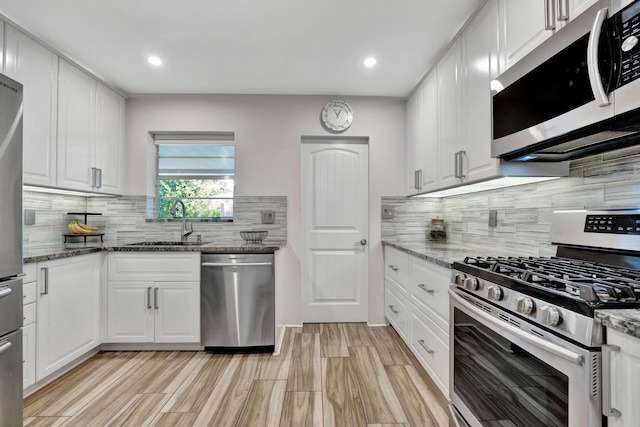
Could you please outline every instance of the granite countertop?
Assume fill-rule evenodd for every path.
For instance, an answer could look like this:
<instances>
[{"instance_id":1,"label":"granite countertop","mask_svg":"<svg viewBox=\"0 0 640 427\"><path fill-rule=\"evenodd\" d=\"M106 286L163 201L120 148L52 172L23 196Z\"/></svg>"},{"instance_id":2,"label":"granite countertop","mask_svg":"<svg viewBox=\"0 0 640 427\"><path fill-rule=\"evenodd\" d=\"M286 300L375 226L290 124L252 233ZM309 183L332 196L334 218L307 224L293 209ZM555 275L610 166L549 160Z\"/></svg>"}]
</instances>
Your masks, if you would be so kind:
<instances>
[{"instance_id":1,"label":"granite countertop","mask_svg":"<svg viewBox=\"0 0 640 427\"><path fill-rule=\"evenodd\" d=\"M640 338L640 309L618 309L614 310L595 310L595 320L608 328L610 328L635 337Z\"/></svg>"},{"instance_id":2,"label":"granite countertop","mask_svg":"<svg viewBox=\"0 0 640 427\"><path fill-rule=\"evenodd\" d=\"M419 241L405 241L383 240L383 245L392 247L450 269L454 261L462 261L467 256L482 256L477 251L470 249L459 244L444 242L433 242L425 240ZM492 253L492 255L499 256L502 254Z\"/></svg>"},{"instance_id":3,"label":"granite countertop","mask_svg":"<svg viewBox=\"0 0 640 427\"><path fill-rule=\"evenodd\" d=\"M262 244L252 244L246 243L243 239L238 241L183 245L137 245L130 243L105 244L95 243L80 243L62 244L58 246L53 246L45 248L29 249L24 249L23 259L25 264L88 254L97 252L106 251L141 252L190 252L213 253L272 253L282 248L286 245L286 241L268 241Z\"/></svg>"}]
</instances>

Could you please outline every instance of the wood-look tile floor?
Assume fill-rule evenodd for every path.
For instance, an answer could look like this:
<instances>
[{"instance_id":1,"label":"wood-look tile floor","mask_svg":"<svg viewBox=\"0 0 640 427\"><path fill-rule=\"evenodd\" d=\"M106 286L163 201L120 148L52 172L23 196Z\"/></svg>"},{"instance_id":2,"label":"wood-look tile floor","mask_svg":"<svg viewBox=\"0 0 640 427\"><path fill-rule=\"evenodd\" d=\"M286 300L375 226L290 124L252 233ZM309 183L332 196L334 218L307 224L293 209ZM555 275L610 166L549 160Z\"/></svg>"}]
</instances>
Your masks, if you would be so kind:
<instances>
[{"instance_id":1,"label":"wood-look tile floor","mask_svg":"<svg viewBox=\"0 0 640 427\"><path fill-rule=\"evenodd\" d=\"M306 324L301 328L287 328L281 355L251 354L222 355L203 352L102 352L24 400L24 426L36 427L45 426L172 426L239 426L246 427L274 426L298 427L307 426L366 427L449 426L445 399L391 327L369 327L365 324L350 323Z\"/></svg>"}]
</instances>

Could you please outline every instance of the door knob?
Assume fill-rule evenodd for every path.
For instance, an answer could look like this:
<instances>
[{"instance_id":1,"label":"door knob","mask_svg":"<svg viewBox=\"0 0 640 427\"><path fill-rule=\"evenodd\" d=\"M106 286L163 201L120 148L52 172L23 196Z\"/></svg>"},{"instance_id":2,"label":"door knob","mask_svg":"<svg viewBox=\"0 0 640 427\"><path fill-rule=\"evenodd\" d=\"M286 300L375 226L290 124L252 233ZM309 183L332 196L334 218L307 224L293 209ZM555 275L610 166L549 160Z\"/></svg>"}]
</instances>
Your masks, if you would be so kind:
<instances>
[{"instance_id":1,"label":"door knob","mask_svg":"<svg viewBox=\"0 0 640 427\"><path fill-rule=\"evenodd\" d=\"M366 239L362 239L358 242L355 243L357 244L361 244L359 245L365 246L367 244L367 240Z\"/></svg>"}]
</instances>

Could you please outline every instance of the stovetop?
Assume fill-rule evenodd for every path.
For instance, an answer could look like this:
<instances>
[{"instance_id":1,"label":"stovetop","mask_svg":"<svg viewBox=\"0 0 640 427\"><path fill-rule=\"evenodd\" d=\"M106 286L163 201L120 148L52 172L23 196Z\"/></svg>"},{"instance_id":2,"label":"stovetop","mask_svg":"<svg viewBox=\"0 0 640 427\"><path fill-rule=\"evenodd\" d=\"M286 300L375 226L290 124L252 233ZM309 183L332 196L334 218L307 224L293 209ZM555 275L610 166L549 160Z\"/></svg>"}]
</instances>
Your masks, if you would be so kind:
<instances>
[{"instance_id":1,"label":"stovetop","mask_svg":"<svg viewBox=\"0 0 640 427\"><path fill-rule=\"evenodd\" d=\"M627 307L635 306L640 307L640 271L628 268L614 266L573 259L554 257L550 258L530 257L468 257L463 261L466 265L504 277L512 278L513 282L533 284L537 287L552 290L554 294L560 294L594 304L612 307L623 305ZM491 273L483 278L490 280Z\"/></svg>"}]
</instances>

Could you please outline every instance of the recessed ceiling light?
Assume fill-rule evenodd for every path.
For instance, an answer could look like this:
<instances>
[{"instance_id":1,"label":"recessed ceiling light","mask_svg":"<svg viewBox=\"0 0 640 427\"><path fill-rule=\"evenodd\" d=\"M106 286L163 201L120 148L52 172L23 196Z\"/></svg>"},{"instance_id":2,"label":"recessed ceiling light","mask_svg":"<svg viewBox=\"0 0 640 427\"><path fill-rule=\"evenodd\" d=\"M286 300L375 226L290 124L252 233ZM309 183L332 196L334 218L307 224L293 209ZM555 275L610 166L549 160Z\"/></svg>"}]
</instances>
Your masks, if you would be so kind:
<instances>
[{"instance_id":1,"label":"recessed ceiling light","mask_svg":"<svg viewBox=\"0 0 640 427\"><path fill-rule=\"evenodd\" d=\"M148 58L148 62L153 65L155 66L159 66L162 64L162 60L159 57L155 56L149 56Z\"/></svg>"},{"instance_id":2,"label":"recessed ceiling light","mask_svg":"<svg viewBox=\"0 0 640 427\"><path fill-rule=\"evenodd\" d=\"M369 58L365 59L364 64L365 66L370 68L375 66L377 62L377 60L373 57L367 57Z\"/></svg>"}]
</instances>

